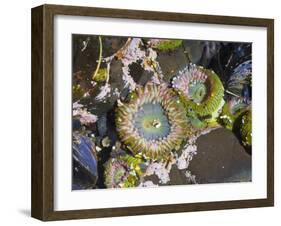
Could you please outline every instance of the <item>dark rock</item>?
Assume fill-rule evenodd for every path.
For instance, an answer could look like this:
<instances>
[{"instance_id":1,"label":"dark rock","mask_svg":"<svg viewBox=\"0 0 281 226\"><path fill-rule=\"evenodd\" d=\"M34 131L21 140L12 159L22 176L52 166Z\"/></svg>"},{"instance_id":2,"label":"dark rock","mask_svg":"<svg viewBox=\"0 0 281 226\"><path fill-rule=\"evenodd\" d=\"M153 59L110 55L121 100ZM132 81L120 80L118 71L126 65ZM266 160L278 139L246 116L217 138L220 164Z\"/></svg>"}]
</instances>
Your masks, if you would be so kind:
<instances>
[{"instance_id":1,"label":"dark rock","mask_svg":"<svg viewBox=\"0 0 281 226\"><path fill-rule=\"evenodd\" d=\"M117 92L120 92L121 97L123 96L127 96L128 92L128 88L124 88L124 82L122 79L122 63L121 61L113 60L111 64L109 79L110 89L110 93L107 94L104 99L100 100L96 98L99 95L101 87L105 85L105 82L98 82L95 86L91 88L90 95L91 96L85 97L82 98L79 103L83 104L91 113L96 115L99 117L105 114L110 111L115 107L117 99L119 98Z\"/></svg>"},{"instance_id":2,"label":"dark rock","mask_svg":"<svg viewBox=\"0 0 281 226\"><path fill-rule=\"evenodd\" d=\"M199 61L201 59L204 48L204 47L201 41L193 40L184 40L183 43L184 48L189 59L192 63L197 64Z\"/></svg>"},{"instance_id":3,"label":"dark rock","mask_svg":"<svg viewBox=\"0 0 281 226\"><path fill-rule=\"evenodd\" d=\"M118 37L108 36L104 36L102 37L103 47L103 52L105 56L109 56L114 54L115 53L124 46L128 38L124 37Z\"/></svg>"},{"instance_id":4,"label":"dark rock","mask_svg":"<svg viewBox=\"0 0 281 226\"><path fill-rule=\"evenodd\" d=\"M176 50L171 52L159 52L158 54L157 61L158 61L163 73L164 77L164 81L169 82L170 82L171 78L177 74L179 70L181 70L189 63L188 59L185 54L182 48L180 48Z\"/></svg>"},{"instance_id":5,"label":"dark rock","mask_svg":"<svg viewBox=\"0 0 281 226\"><path fill-rule=\"evenodd\" d=\"M157 175L154 174L149 176L144 177L144 182L147 181L151 181L154 183L152 184L161 185L160 181Z\"/></svg>"},{"instance_id":6,"label":"dark rock","mask_svg":"<svg viewBox=\"0 0 281 226\"><path fill-rule=\"evenodd\" d=\"M167 183L170 185L182 185L191 184L189 180L187 178L185 174L185 171L187 170L179 170L175 164L174 164L171 169L169 176L170 176L170 181Z\"/></svg>"},{"instance_id":7,"label":"dark rock","mask_svg":"<svg viewBox=\"0 0 281 226\"><path fill-rule=\"evenodd\" d=\"M153 72L144 70L142 66L138 63L133 63L129 66L130 72L130 74L136 83L140 85L144 85L150 80L153 75Z\"/></svg>"},{"instance_id":8,"label":"dark rock","mask_svg":"<svg viewBox=\"0 0 281 226\"><path fill-rule=\"evenodd\" d=\"M220 43L209 41L204 41L203 43L202 41L203 47L203 52L199 62L200 65L206 68L208 68L209 65L213 57L216 56L220 48Z\"/></svg>"},{"instance_id":9,"label":"dark rock","mask_svg":"<svg viewBox=\"0 0 281 226\"><path fill-rule=\"evenodd\" d=\"M188 168L192 174L196 176L197 183L212 183L235 182L244 182L251 181L251 157L252 156L248 155L235 136L232 132L224 128L220 128L209 133L205 135L200 136L197 140L198 149L197 150L197 155L195 155Z\"/></svg>"}]
</instances>

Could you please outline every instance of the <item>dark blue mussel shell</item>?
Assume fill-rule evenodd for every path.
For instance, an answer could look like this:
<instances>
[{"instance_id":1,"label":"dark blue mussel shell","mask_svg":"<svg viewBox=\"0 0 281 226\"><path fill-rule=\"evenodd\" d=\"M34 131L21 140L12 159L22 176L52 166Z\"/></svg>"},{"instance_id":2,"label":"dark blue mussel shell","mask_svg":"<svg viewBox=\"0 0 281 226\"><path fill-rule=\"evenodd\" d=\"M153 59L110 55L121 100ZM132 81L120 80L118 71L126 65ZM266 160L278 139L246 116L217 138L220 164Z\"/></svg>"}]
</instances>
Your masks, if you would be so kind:
<instances>
[{"instance_id":1,"label":"dark blue mussel shell","mask_svg":"<svg viewBox=\"0 0 281 226\"><path fill-rule=\"evenodd\" d=\"M77 135L73 137L73 151L72 155L73 167L73 172L72 176L73 180L72 186L72 190L89 189L94 188L98 177L97 164L97 159L95 153L95 146L91 139L85 136L84 136Z\"/></svg>"}]
</instances>

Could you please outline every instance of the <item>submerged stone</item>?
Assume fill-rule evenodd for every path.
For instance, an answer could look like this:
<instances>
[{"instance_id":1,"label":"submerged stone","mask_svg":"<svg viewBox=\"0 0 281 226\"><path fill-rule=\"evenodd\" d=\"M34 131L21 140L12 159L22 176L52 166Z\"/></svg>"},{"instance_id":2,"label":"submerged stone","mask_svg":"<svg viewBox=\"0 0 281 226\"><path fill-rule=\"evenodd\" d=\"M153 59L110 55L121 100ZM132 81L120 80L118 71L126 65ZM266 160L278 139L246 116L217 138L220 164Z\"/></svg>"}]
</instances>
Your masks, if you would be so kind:
<instances>
[{"instance_id":1,"label":"submerged stone","mask_svg":"<svg viewBox=\"0 0 281 226\"><path fill-rule=\"evenodd\" d=\"M209 183L239 182L251 182L251 156L247 154L245 150L241 145L239 141L234 134L230 131L224 128L220 128L209 133L205 135L200 136L197 140L197 155L195 155L188 168L196 178L196 182L200 184Z\"/></svg>"}]
</instances>

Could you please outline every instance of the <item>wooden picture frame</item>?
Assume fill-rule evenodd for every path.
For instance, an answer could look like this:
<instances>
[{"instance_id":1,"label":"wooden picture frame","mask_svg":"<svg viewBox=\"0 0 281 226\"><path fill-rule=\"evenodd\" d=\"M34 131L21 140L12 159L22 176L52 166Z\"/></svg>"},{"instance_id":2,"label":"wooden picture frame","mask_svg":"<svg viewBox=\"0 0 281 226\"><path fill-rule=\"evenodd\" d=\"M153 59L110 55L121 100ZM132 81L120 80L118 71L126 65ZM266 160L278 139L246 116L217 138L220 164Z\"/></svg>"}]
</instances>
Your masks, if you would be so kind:
<instances>
[{"instance_id":1,"label":"wooden picture frame","mask_svg":"<svg viewBox=\"0 0 281 226\"><path fill-rule=\"evenodd\" d=\"M57 220L92 218L135 215L173 213L178 212L199 211L242 208L274 206L274 87L274 20L270 19L218 16L175 13L143 11L115 9L52 5L43 5L32 9L32 123L32 203L31 211L32 217L45 221ZM198 23L224 25L233 25L263 27L267 29L267 198L243 200L191 203L182 203L165 205L143 206L115 208L87 209L63 211L54 211L54 141L53 137L54 129L54 84L54 15L87 16L134 19L164 21Z\"/></svg>"}]
</instances>

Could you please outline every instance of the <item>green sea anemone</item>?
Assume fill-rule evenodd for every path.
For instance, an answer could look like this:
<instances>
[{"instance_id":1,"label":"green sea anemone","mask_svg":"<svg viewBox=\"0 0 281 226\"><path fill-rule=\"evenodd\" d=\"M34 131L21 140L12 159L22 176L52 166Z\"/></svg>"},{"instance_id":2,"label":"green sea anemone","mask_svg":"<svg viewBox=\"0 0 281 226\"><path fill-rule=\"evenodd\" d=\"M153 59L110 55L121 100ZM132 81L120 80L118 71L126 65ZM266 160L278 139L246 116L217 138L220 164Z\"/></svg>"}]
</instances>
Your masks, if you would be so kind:
<instances>
[{"instance_id":1,"label":"green sea anemone","mask_svg":"<svg viewBox=\"0 0 281 226\"><path fill-rule=\"evenodd\" d=\"M250 147L252 144L252 112L253 111L249 110L244 113L243 114L241 118L240 134L242 142L242 144L246 147Z\"/></svg>"},{"instance_id":2,"label":"green sea anemone","mask_svg":"<svg viewBox=\"0 0 281 226\"><path fill-rule=\"evenodd\" d=\"M104 167L105 169L104 173L105 179L105 184L107 188L123 188L134 187L137 185L138 181L138 177L135 171L130 168L130 164L124 159L120 158L111 158L105 163Z\"/></svg>"},{"instance_id":3,"label":"green sea anemone","mask_svg":"<svg viewBox=\"0 0 281 226\"><path fill-rule=\"evenodd\" d=\"M201 120L212 119L216 119L224 103L224 88L217 74L211 70L192 64L190 64L181 71L180 71L178 75L173 78L172 83L173 88L177 91L180 96L181 100L184 104L187 110L187 114L191 117L197 117Z\"/></svg>"},{"instance_id":4,"label":"green sea anemone","mask_svg":"<svg viewBox=\"0 0 281 226\"><path fill-rule=\"evenodd\" d=\"M128 149L135 155L139 154L148 159L164 159L168 157L173 150L177 150L180 146L190 130L184 107L180 101L178 96L172 89L167 87L167 84L163 83L161 85L149 84L143 87L138 87L132 96L131 100L127 103L120 103L116 111L116 125L117 131L122 142L127 145Z\"/></svg>"},{"instance_id":5,"label":"green sea anemone","mask_svg":"<svg viewBox=\"0 0 281 226\"><path fill-rule=\"evenodd\" d=\"M226 102L223 107L220 115L218 120L221 125L230 130L234 129L233 128L233 125L235 121L239 116L239 115L247 110L249 105L242 99L244 98L234 97L232 98Z\"/></svg>"}]
</instances>

